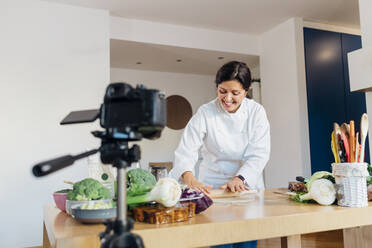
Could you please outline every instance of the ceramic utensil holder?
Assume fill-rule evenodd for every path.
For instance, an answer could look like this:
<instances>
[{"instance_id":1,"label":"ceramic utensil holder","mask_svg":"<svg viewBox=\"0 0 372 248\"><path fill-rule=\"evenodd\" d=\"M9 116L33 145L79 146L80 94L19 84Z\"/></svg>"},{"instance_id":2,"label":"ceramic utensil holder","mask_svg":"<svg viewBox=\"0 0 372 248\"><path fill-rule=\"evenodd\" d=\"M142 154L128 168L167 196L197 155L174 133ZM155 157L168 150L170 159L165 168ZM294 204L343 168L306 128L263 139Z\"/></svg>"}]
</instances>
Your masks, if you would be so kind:
<instances>
[{"instance_id":1,"label":"ceramic utensil holder","mask_svg":"<svg viewBox=\"0 0 372 248\"><path fill-rule=\"evenodd\" d=\"M364 207L368 206L367 186L366 179L369 174L367 168L367 163L332 163L332 172L335 179L338 204L338 206L355 207Z\"/></svg>"}]
</instances>

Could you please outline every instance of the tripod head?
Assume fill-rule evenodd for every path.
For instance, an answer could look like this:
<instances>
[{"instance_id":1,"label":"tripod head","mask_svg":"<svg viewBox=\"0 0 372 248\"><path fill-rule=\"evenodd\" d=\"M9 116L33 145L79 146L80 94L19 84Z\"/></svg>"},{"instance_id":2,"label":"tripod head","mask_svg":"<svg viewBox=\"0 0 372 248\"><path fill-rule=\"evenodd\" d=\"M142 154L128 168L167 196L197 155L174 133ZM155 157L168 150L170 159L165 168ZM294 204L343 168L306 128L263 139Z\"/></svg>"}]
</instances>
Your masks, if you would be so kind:
<instances>
[{"instance_id":1,"label":"tripod head","mask_svg":"<svg viewBox=\"0 0 372 248\"><path fill-rule=\"evenodd\" d=\"M162 130L166 124L166 111L164 94L156 90L149 90L142 86L138 86L134 89L129 84L123 83L112 83L107 87L103 103L99 110L88 110L71 112L60 124L62 125L88 122L92 122L99 118L101 127L106 129L103 131L93 131L92 134L101 140L101 146L96 149L76 155L67 155L39 163L33 167L32 172L37 177L44 176L71 165L77 160L94 154L100 151L100 157L103 164L112 164L117 170L117 190L118 194L117 203L117 216L115 221L109 221L105 223L107 230L99 235L102 242L101 246L106 248L143 247L142 239L137 235L130 232L133 226L133 221L127 218L126 191L126 173L125 168L130 167L132 162L138 162L140 158L140 148L137 144L129 148L128 142L141 140L142 138L153 139L159 138Z\"/></svg>"}]
</instances>

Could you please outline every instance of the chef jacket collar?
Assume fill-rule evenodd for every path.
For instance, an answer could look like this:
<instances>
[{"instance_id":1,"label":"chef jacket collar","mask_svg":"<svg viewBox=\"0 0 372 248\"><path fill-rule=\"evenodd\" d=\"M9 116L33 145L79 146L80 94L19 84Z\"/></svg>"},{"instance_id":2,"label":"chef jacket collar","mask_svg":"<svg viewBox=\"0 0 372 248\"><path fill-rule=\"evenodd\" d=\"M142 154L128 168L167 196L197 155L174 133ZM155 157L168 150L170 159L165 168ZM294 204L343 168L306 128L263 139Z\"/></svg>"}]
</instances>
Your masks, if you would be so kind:
<instances>
[{"instance_id":1,"label":"chef jacket collar","mask_svg":"<svg viewBox=\"0 0 372 248\"><path fill-rule=\"evenodd\" d=\"M246 105L248 100L245 97L243 100L237 111L235 113L231 113L226 110L225 109L221 104L218 98L215 99L216 103L217 109L221 112L228 115L229 116L233 117L234 116L241 116L241 115L246 113L246 110L245 105Z\"/></svg>"}]
</instances>

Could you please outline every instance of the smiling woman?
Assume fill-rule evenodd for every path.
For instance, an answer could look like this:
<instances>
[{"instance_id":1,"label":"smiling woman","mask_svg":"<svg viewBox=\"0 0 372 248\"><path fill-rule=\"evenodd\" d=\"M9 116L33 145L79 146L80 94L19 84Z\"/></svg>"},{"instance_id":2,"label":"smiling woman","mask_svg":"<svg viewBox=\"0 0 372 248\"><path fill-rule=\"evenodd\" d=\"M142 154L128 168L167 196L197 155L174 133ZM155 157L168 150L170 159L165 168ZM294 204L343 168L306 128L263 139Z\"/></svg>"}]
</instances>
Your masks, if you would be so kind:
<instances>
[{"instance_id":1,"label":"smiling woman","mask_svg":"<svg viewBox=\"0 0 372 248\"><path fill-rule=\"evenodd\" d=\"M179 145L175 152L174 168L169 174L177 180L182 180L190 188L208 193L213 188L219 188L228 190L232 192L240 192L249 189L264 189L262 172L268 160L270 151L270 129L264 108L253 100L246 98L248 90L251 84L251 72L244 62L232 61L220 67L217 73L215 82L217 87L217 98L210 102L201 106L197 112L188 123L185 129ZM225 245L219 247L256 247L256 241ZM199 178L194 177L194 168L201 152L202 160L199 167Z\"/></svg>"}]
</instances>

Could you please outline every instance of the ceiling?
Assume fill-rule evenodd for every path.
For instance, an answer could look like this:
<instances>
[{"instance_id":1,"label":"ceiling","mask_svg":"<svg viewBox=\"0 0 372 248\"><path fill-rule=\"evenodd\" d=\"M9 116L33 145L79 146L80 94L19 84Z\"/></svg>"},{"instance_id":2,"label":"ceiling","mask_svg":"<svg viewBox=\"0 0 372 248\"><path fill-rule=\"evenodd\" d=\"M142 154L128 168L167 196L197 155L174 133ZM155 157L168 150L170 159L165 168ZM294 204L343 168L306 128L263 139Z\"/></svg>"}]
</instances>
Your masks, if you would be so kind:
<instances>
[{"instance_id":1,"label":"ceiling","mask_svg":"<svg viewBox=\"0 0 372 248\"><path fill-rule=\"evenodd\" d=\"M111 67L118 68L126 68L131 69L173 72L199 74L214 75L219 67L228 61L235 60L244 61L251 69L259 65L259 56L254 56L206 50L170 46L158 45L135 42L119 40L111 40L110 45L110 54Z\"/></svg>"},{"instance_id":2,"label":"ceiling","mask_svg":"<svg viewBox=\"0 0 372 248\"><path fill-rule=\"evenodd\" d=\"M278 24L292 17L301 17L306 21L310 21L350 28L359 29L359 17L358 0L233 0L229 1L223 0L189 0L185 1L177 0L54 0L45 0L47 1L93 8L106 9L110 11L110 15L131 19L135 19L223 31L254 34L260 34L272 28ZM259 64L258 57L245 55L176 47L125 41L111 40L111 67L159 71L214 75L218 68L224 63L231 60L243 60L252 68ZM225 57L219 60L218 57ZM183 60L177 63L179 59Z\"/></svg>"},{"instance_id":3,"label":"ceiling","mask_svg":"<svg viewBox=\"0 0 372 248\"><path fill-rule=\"evenodd\" d=\"M188 0L186 1L176 0L68 0L48 0L48 1L101 9L106 9L110 11L111 15L132 19L136 19L180 25L235 32L256 34L260 34L270 29L279 23L284 21L292 17L301 17L308 21L313 21L342 26L350 28L359 28L359 19L358 0L232 0L228 1L224 0Z\"/></svg>"}]
</instances>

